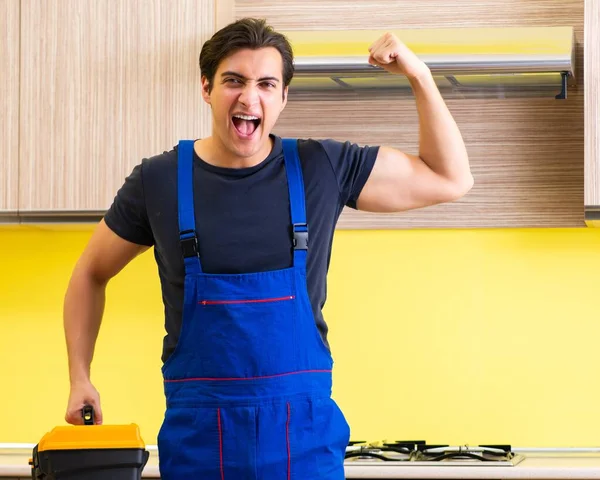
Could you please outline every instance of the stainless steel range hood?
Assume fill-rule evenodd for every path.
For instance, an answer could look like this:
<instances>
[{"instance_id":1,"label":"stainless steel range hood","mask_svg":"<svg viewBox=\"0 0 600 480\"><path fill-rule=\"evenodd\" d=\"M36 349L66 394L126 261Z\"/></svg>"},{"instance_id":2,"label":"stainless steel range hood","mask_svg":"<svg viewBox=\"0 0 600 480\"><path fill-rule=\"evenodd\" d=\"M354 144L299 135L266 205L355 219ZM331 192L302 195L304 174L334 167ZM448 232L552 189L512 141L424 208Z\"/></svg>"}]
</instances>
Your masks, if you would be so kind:
<instances>
[{"instance_id":1,"label":"stainless steel range hood","mask_svg":"<svg viewBox=\"0 0 600 480\"><path fill-rule=\"evenodd\" d=\"M473 98L500 98L514 96L552 96L558 99L566 99L568 87L575 84L575 45L573 27L537 27L511 28L470 28L391 30L429 66L440 90L446 97ZM339 95L361 96L393 92L411 94L410 86L405 77L390 74L380 68L371 65L367 62L369 45L386 31L354 30L350 31L303 31L285 32L293 45L295 56L295 72L289 93L297 98L335 98Z\"/></svg>"}]
</instances>

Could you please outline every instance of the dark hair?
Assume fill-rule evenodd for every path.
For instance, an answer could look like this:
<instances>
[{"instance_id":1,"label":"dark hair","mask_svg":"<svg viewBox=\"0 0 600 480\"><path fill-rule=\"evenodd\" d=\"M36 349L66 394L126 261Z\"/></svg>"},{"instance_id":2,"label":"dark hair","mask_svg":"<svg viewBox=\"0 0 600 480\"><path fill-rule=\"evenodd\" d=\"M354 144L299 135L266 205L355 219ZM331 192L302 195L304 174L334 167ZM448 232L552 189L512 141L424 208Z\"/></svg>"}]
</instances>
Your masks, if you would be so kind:
<instances>
[{"instance_id":1,"label":"dark hair","mask_svg":"<svg viewBox=\"0 0 600 480\"><path fill-rule=\"evenodd\" d=\"M201 75L207 77L209 85L209 92L212 88L214 77L220 63L228 56L241 49L257 49L269 47L275 47L282 56L283 64L283 80L284 86L288 86L292 79L294 72L292 47L286 37L269 26L264 19L244 18L228 25L215 33L202 47L199 60Z\"/></svg>"}]
</instances>

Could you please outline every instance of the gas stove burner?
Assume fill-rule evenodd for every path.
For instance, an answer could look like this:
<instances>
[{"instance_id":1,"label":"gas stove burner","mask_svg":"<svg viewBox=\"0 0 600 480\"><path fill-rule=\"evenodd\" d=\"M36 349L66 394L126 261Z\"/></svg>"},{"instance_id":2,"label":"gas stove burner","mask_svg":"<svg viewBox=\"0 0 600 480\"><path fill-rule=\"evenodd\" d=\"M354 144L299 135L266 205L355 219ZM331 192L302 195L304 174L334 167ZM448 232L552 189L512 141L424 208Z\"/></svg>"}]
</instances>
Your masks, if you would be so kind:
<instances>
[{"instance_id":1,"label":"gas stove burner","mask_svg":"<svg viewBox=\"0 0 600 480\"><path fill-rule=\"evenodd\" d=\"M477 464L514 465L520 462L523 457L512 452L511 446L502 444L471 446L429 445L424 441L409 441L377 442L353 441L347 446L345 458L351 461L369 461L402 462L413 465L443 465L468 465Z\"/></svg>"},{"instance_id":2,"label":"gas stove burner","mask_svg":"<svg viewBox=\"0 0 600 480\"><path fill-rule=\"evenodd\" d=\"M409 461L409 459L401 458L393 458L388 455L384 454L382 450L364 448L359 451L347 452L345 455L345 459L372 459L384 461L388 462Z\"/></svg>"},{"instance_id":3,"label":"gas stove burner","mask_svg":"<svg viewBox=\"0 0 600 480\"><path fill-rule=\"evenodd\" d=\"M408 461L408 456L410 452L408 446L403 443L396 442L392 444L381 442L376 442L368 443L364 441L351 441L346 451L345 457L346 459L392 461ZM404 457L399 459L398 456Z\"/></svg>"},{"instance_id":4,"label":"gas stove burner","mask_svg":"<svg viewBox=\"0 0 600 480\"><path fill-rule=\"evenodd\" d=\"M354 458L359 459L375 459L385 461L411 461L413 455L417 448L426 444L426 441L394 441L393 443L383 442L377 442L367 443L363 441L351 441L347 450L345 458L348 459Z\"/></svg>"},{"instance_id":5,"label":"gas stove burner","mask_svg":"<svg viewBox=\"0 0 600 480\"><path fill-rule=\"evenodd\" d=\"M434 446L424 446L418 449L421 456L428 461L438 461L455 458L456 459L471 459L483 461L496 461L500 458L509 460L514 457L510 445L501 445L496 446L477 446L473 447L465 446L454 447L446 446L442 447Z\"/></svg>"}]
</instances>

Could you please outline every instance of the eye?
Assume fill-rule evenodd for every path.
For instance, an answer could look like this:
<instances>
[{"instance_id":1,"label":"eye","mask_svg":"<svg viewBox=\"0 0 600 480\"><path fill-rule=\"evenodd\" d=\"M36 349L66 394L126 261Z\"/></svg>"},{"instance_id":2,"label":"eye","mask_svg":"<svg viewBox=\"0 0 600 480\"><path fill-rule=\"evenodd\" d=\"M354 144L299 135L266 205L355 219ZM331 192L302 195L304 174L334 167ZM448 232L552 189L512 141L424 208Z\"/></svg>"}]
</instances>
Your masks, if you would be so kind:
<instances>
[{"instance_id":1,"label":"eye","mask_svg":"<svg viewBox=\"0 0 600 480\"><path fill-rule=\"evenodd\" d=\"M233 78L226 78L224 82L226 83L233 84L241 84L241 81L239 79Z\"/></svg>"},{"instance_id":2,"label":"eye","mask_svg":"<svg viewBox=\"0 0 600 480\"><path fill-rule=\"evenodd\" d=\"M262 85L268 88L274 88L277 86L274 83L270 82L263 82L263 84Z\"/></svg>"}]
</instances>

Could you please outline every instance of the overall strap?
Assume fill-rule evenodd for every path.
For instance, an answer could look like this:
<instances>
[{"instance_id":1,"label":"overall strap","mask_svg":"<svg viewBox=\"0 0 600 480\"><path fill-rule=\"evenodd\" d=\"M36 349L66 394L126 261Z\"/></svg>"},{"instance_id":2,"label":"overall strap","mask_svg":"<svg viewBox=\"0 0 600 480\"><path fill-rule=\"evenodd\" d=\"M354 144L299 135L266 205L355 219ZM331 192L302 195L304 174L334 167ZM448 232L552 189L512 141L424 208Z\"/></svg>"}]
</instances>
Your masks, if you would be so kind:
<instances>
[{"instance_id":1,"label":"overall strap","mask_svg":"<svg viewBox=\"0 0 600 480\"><path fill-rule=\"evenodd\" d=\"M181 140L178 145L178 214L180 242L183 256L186 276L190 274L197 274L202 272L199 256L197 236L196 233L193 188L193 158L194 140Z\"/></svg>"},{"instance_id":2,"label":"overall strap","mask_svg":"<svg viewBox=\"0 0 600 480\"><path fill-rule=\"evenodd\" d=\"M306 216L304 186L301 165L298 153L297 139L282 139L286 174L287 176L290 203L292 227L293 233L294 259L294 266L298 268L306 268L306 260L308 245L308 228Z\"/></svg>"}]
</instances>

